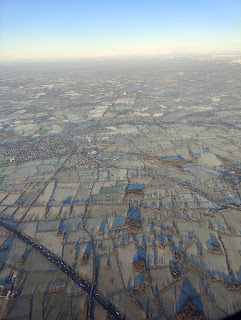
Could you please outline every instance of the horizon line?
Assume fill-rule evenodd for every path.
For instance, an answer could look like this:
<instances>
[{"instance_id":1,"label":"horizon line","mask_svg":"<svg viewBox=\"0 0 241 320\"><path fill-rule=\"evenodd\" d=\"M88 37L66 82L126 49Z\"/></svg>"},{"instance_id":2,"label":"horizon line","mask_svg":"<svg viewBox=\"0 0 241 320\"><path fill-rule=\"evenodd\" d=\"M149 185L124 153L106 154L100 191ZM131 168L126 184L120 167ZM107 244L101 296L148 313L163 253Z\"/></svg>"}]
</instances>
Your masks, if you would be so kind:
<instances>
[{"instance_id":1,"label":"horizon line","mask_svg":"<svg viewBox=\"0 0 241 320\"><path fill-rule=\"evenodd\" d=\"M79 56L65 57L67 56L59 57L47 57L25 58L0 58L0 63L3 64L9 63L40 62L54 62L67 61L90 60L95 60L118 59L132 59L149 58L172 57L195 56L236 56L241 55L241 51L223 52L216 52L174 52L164 53L142 54L121 54L109 55L83 56Z\"/></svg>"}]
</instances>

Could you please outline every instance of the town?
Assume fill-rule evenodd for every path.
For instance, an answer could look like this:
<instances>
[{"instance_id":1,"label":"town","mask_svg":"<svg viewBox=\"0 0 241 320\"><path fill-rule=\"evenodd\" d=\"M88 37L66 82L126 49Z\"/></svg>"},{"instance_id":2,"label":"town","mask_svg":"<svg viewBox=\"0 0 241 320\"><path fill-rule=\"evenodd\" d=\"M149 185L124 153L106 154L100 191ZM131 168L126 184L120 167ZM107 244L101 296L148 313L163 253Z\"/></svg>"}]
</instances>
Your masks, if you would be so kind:
<instances>
[{"instance_id":1,"label":"town","mask_svg":"<svg viewBox=\"0 0 241 320\"><path fill-rule=\"evenodd\" d=\"M184 319L187 314L190 319L221 319L241 310L241 153L240 149L241 125L241 67L232 56L196 56L155 61L145 60L131 65L124 61L102 65L91 61L87 67L79 63L61 68L50 65L48 69L34 65L29 70L20 64L14 74L12 67L4 66L0 79L0 132L1 136L0 151L0 319L151 319L159 320Z\"/></svg>"}]
</instances>

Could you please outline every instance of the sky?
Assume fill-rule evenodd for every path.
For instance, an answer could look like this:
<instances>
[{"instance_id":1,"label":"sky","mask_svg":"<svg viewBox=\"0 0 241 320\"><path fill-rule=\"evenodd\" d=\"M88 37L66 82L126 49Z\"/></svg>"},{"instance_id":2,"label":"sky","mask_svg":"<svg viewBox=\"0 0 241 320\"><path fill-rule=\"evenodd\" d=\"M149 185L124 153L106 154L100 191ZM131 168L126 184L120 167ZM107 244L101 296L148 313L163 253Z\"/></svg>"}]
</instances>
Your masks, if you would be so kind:
<instances>
[{"instance_id":1,"label":"sky","mask_svg":"<svg viewBox=\"0 0 241 320\"><path fill-rule=\"evenodd\" d=\"M49 58L53 59L87 57L156 55L163 54L186 54L193 53L230 54L241 53L241 0L132 0L15 0L0 0L0 60L36 59Z\"/></svg>"}]
</instances>

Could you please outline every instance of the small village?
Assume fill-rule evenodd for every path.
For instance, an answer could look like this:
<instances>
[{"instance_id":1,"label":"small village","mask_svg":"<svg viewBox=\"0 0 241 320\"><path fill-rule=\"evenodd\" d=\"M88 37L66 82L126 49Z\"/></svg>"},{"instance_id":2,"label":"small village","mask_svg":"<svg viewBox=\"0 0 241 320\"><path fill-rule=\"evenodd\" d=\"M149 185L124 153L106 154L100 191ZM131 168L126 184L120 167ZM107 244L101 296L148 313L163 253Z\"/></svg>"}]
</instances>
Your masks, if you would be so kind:
<instances>
[{"instance_id":1,"label":"small village","mask_svg":"<svg viewBox=\"0 0 241 320\"><path fill-rule=\"evenodd\" d=\"M57 72L49 77L48 71L31 74L31 83L24 71L21 79L11 75L0 80L0 103L6 107L1 115L0 178L0 318L9 320L32 319L36 320L69 319L109 319L113 318L162 320L179 319L221 319L241 310L241 169L240 66L231 65L228 58L206 62L194 58L190 61L183 60L182 68L163 63L160 67L150 67L150 72L128 72L128 68L94 72L76 71ZM102 308L99 298L109 309ZM196 65L194 72L188 63Z\"/></svg>"}]
</instances>

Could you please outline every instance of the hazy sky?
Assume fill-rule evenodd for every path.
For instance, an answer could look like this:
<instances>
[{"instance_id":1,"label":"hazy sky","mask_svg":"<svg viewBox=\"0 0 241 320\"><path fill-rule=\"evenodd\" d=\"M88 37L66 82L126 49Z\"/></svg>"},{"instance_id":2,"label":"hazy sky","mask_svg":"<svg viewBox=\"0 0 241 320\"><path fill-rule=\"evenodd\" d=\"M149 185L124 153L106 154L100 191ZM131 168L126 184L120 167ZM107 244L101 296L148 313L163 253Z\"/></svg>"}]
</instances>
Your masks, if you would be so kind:
<instances>
[{"instance_id":1,"label":"hazy sky","mask_svg":"<svg viewBox=\"0 0 241 320\"><path fill-rule=\"evenodd\" d=\"M150 54L173 53L241 53L241 0L130 0L13 0L0 0L0 60L9 59L17 59L77 57Z\"/></svg>"}]
</instances>

